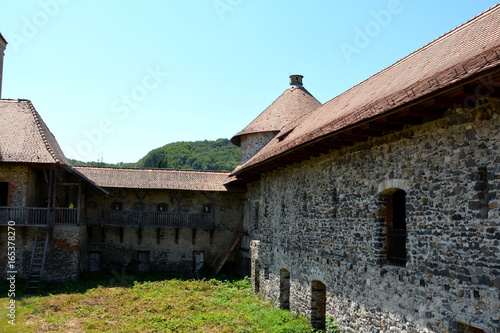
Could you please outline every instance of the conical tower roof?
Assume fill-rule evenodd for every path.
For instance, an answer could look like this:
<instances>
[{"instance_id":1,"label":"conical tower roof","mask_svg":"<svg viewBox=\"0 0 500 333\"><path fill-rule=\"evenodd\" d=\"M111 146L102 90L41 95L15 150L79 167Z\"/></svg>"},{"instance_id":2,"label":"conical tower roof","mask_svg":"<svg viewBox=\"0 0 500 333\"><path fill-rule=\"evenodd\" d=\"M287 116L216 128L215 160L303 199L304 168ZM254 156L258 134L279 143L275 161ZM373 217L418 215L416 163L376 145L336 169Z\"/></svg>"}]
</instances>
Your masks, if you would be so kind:
<instances>
[{"instance_id":1,"label":"conical tower roof","mask_svg":"<svg viewBox=\"0 0 500 333\"><path fill-rule=\"evenodd\" d=\"M290 75L290 86L268 107L265 110L240 132L231 138L231 142L239 147L241 137L247 134L271 132L278 132L288 123L303 116L308 113L317 109L322 104L304 88L302 84L302 75Z\"/></svg>"}]
</instances>

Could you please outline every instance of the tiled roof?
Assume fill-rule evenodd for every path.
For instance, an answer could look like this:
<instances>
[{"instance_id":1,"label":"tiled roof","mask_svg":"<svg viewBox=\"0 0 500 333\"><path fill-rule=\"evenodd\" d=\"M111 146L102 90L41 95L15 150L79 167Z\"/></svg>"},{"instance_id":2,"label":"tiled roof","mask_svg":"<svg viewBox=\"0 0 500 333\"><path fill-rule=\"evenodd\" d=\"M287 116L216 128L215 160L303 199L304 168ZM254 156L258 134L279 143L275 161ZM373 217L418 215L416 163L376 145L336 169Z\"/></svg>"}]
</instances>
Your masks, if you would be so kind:
<instances>
[{"instance_id":1,"label":"tiled roof","mask_svg":"<svg viewBox=\"0 0 500 333\"><path fill-rule=\"evenodd\" d=\"M145 169L123 168L99 167L85 167L83 166L74 168L92 180L100 186L106 188L156 189L190 190L199 191L227 191L223 184L229 175L229 172L221 172L163 169Z\"/></svg>"},{"instance_id":2,"label":"tiled roof","mask_svg":"<svg viewBox=\"0 0 500 333\"><path fill-rule=\"evenodd\" d=\"M44 163L60 163L67 164L66 159L54 136L50 131L29 100L0 100L0 162Z\"/></svg>"},{"instance_id":3,"label":"tiled roof","mask_svg":"<svg viewBox=\"0 0 500 333\"><path fill-rule=\"evenodd\" d=\"M9 43L7 43L7 42L1 33L0 34L0 43L4 45L4 46Z\"/></svg>"},{"instance_id":4,"label":"tiled roof","mask_svg":"<svg viewBox=\"0 0 500 333\"><path fill-rule=\"evenodd\" d=\"M284 125L318 108L322 104L301 85L290 85L279 97L245 128L231 139L232 143L239 146L241 136L246 134L266 132L278 132L282 129Z\"/></svg>"},{"instance_id":5,"label":"tiled roof","mask_svg":"<svg viewBox=\"0 0 500 333\"><path fill-rule=\"evenodd\" d=\"M303 147L322 138L354 125L387 113L401 106L485 71L500 66L500 5L497 5L414 52L392 65L336 97L301 119L284 127L281 133L289 133L285 139L278 140L279 134L249 160L235 169L232 174L239 175L251 168L271 160L277 156L291 153L299 147Z\"/></svg>"}]
</instances>

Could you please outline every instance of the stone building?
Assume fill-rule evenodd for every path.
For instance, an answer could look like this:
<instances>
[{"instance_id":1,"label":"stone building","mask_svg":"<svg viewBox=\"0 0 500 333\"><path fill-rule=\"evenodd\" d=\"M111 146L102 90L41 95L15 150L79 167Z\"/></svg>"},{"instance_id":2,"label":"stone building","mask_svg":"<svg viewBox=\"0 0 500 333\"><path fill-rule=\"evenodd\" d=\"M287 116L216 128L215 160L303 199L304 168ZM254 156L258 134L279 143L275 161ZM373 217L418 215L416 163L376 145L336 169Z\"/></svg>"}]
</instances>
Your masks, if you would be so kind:
<instances>
[{"instance_id":1,"label":"stone building","mask_svg":"<svg viewBox=\"0 0 500 333\"><path fill-rule=\"evenodd\" d=\"M241 145L242 162L232 173L231 183L247 184L244 212L244 237L242 247L250 249L252 286L277 306L308 316L314 328L325 329L327 317L333 318L343 332L500 332L500 232L499 228L500 146L500 9L497 5L322 105L302 113L292 113L293 118L266 129L260 120L269 116L279 123L281 110L297 108L305 111L315 100L302 86L298 76L291 76L294 95L288 90L231 141Z\"/></svg>"},{"instance_id":2,"label":"stone building","mask_svg":"<svg viewBox=\"0 0 500 333\"><path fill-rule=\"evenodd\" d=\"M0 224L7 226L1 228L0 239L3 245L0 250L0 268L3 274L7 271L17 271L20 276L28 277L29 271L32 273L33 287L37 285L41 274L45 271L45 276L51 279L62 280L77 278L82 267L82 250L86 247L84 209L87 191L93 190L104 195L108 193L69 165L56 140L30 101L24 100L0 100ZM10 236L15 236L15 260L9 260L7 243ZM35 246L42 247L41 255L34 251Z\"/></svg>"},{"instance_id":3,"label":"stone building","mask_svg":"<svg viewBox=\"0 0 500 333\"><path fill-rule=\"evenodd\" d=\"M110 270L146 271L151 270L185 274L197 273L204 263L219 271L224 264L226 270L243 274L249 270L230 248L240 242L242 225L241 206L242 192L223 185L228 177L228 172L195 171L160 169L137 169L90 167L76 167L76 169L110 193L106 197L96 191L88 195L86 205L87 241L90 271L103 269Z\"/></svg>"},{"instance_id":4,"label":"stone building","mask_svg":"<svg viewBox=\"0 0 500 333\"><path fill-rule=\"evenodd\" d=\"M0 228L0 239L5 245L10 221L15 221L17 239L16 268L22 276L36 276L37 248L45 248L42 263L45 279L62 280L74 278L82 271L107 269L131 271L155 270L194 274L206 263L213 268L251 274L253 288L277 306L308 316L314 328L325 329L328 317L337 322L342 332L428 332L465 333L500 332L500 200L498 194L500 183L500 9L497 5L322 105L304 88L301 75L291 75L289 88L230 141L241 147L240 165L230 173L178 170L71 167L44 122L28 100L0 100ZM5 247L0 250L0 272L9 271L9 261ZM0 37L0 59L7 42Z\"/></svg>"},{"instance_id":5,"label":"stone building","mask_svg":"<svg viewBox=\"0 0 500 333\"><path fill-rule=\"evenodd\" d=\"M0 149L0 224L5 225L0 232L0 239L6 245L10 229L16 232L16 252L15 269L19 275L33 281L31 287L36 288L41 276L45 279L62 281L78 277L81 271L113 270L120 271L140 271L155 270L186 274L196 273L206 263L219 271L225 266L235 272L248 271L244 262L235 257L234 249L241 237L241 190L224 184L230 173L180 170L129 169L70 166L58 144L30 101L24 100L0 100L0 135L2 142ZM2 247L0 266L2 272L10 271L7 247Z\"/></svg>"}]
</instances>

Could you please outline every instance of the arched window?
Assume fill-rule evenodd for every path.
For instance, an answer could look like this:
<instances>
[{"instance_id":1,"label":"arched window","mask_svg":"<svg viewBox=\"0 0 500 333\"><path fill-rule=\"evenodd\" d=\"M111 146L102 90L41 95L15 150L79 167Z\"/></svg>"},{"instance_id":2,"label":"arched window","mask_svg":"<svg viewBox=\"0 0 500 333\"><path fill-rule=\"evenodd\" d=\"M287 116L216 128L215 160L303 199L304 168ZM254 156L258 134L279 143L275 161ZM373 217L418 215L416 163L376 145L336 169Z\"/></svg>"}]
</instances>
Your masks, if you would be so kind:
<instances>
[{"instance_id":1,"label":"arched window","mask_svg":"<svg viewBox=\"0 0 500 333\"><path fill-rule=\"evenodd\" d=\"M326 287L321 281L314 280L311 284L311 317L310 319L312 328L319 330L325 330L326 326Z\"/></svg>"}]
</instances>

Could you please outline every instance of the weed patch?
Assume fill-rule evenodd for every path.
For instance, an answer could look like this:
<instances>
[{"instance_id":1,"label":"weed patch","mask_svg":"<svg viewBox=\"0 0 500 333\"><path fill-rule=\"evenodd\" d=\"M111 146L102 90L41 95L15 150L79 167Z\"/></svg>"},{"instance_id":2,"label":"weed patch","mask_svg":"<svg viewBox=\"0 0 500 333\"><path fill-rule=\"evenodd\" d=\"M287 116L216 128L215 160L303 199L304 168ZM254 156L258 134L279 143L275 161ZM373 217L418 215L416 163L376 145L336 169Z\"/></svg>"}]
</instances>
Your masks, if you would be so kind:
<instances>
[{"instance_id":1,"label":"weed patch","mask_svg":"<svg viewBox=\"0 0 500 333\"><path fill-rule=\"evenodd\" d=\"M82 280L61 284L46 284L41 287L39 295L27 298L19 298L16 316L16 326L9 325L6 320L0 321L0 332L134 332L198 332L209 333L213 332L264 333L297 333L312 332L305 318L290 313L273 307L269 304L261 301L252 293L249 280L229 278L204 280L192 280L176 277L161 278L161 274L138 276L131 280L117 279L113 280L113 276L102 274L87 274ZM5 306L0 307L0 318L6 318ZM8 298L0 298L1 305L8 303Z\"/></svg>"}]
</instances>

